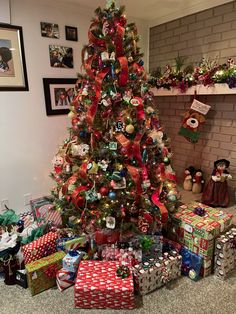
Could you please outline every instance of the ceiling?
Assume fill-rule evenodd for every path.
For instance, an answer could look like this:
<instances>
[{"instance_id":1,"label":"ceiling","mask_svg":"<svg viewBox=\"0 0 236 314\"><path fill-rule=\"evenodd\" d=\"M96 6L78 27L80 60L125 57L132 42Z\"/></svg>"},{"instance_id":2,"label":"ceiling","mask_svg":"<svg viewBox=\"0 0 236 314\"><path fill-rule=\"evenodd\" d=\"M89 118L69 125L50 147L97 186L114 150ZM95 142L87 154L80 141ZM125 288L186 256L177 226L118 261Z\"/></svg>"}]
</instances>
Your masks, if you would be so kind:
<instances>
[{"instance_id":1,"label":"ceiling","mask_svg":"<svg viewBox=\"0 0 236 314\"><path fill-rule=\"evenodd\" d=\"M181 16L185 16L208 8L226 3L232 1L232 0L172 0L117 0L116 3L122 5L126 5L126 11L128 16L145 20L152 24L152 21L155 26L159 20L159 24L165 22L168 20L172 20ZM99 6L104 7L106 4L106 0L57 0L57 2L80 5L89 8L94 9ZM50 0L47 1L50 2Z\"/></svg>"}]
</instances>

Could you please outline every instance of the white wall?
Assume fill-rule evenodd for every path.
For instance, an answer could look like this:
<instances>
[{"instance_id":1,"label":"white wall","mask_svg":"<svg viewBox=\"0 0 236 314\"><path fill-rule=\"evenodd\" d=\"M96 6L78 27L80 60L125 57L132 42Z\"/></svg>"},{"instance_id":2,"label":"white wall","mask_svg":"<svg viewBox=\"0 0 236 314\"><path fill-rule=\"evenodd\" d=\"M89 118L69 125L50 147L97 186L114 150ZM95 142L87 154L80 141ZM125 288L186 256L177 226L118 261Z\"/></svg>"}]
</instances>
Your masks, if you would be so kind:
<instances>
[{"instance_id":1,"label":"white wall","mask_svg":"<svg viewBox=\"0 0 236 314\"><path fill-rule=\"evenodd\" d=\"M42 77L74 78L80 70L81 59L80 54L83 44L87 43L87 34L90 21L93 16L93 10L86 9L74 6L54 4L48 5L47 1L11 0L12 24L23 26L24 43L29 85L29 92L0 92L0 200L9 199L10 207L15 209L19 212L25 210L23 194L30 193L35 198L44 195L48 195L53 184L49 176L51 169L51 161L58 147L67 136L67 127L70 123L66 115L46 117ZM49 62L48 45L54 43L74 47L74 69L63 69L51 68ZM59 40L40 37L40 21L47 21L59 24L61 38ZM79 38L78 43L65 40L64 25L77 26ZM142 51L147 50L146 42L148 29L144 27L142 21L135 20L142 38Z\"/></svg>"},{"instance_id":2,"label":"white wall","mask_svg":"<svg viewBox=\"0 0 236 314\"><path fill-rule=\"evenodd\" d=\"M9 0L1 0L0 3L0 22L3 23L10 23L10 11Z\"/></svg>"}]
</instances>

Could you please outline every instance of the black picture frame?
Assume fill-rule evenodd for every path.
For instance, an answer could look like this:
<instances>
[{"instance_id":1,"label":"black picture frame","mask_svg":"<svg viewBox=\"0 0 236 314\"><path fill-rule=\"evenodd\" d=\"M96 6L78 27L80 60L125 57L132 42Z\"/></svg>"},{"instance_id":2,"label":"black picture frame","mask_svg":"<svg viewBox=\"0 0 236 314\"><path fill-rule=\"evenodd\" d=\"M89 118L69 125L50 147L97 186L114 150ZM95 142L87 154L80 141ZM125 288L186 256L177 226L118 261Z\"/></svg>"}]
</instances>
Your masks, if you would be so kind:
<instances>
[{"instance_id":1,"label":"black picture frame","mask_svg":"<svg viewBox=\"0 0 236 314\"><path fill-rule=\"evenodd\" d=\"M77 43L78 39L78 34L77 27L67 26L65 26L65 34L66 40L72 41L76 41Z\"/></svg>"},{"instance_id":2,"label":"black picture frame","mask_svg":"<svg viewBox=\"0 0 236 314\"><path fill-rule=\"evenodd\" d=\"M29 91L27 72L25 57L24 43L23 38L23 30L21 26L12 25L3 23L0 23L0 52L1 56L0 67L0 91Z\"/></svg>"},{"instance_id":3,"label":"black picture frame","mask_svg":"<svg viewBox=\"0 0 236 314\"><path fill-rule=\"evenodd\" d=\"M75 95L75 86L77 79L75 78L43 78L44 94L45 98L46 112L47 116L56 115L68 114L70 110L69 111L70 104ZM72 92L73 89L73 94Z\"/></svg>"}]
</instances>

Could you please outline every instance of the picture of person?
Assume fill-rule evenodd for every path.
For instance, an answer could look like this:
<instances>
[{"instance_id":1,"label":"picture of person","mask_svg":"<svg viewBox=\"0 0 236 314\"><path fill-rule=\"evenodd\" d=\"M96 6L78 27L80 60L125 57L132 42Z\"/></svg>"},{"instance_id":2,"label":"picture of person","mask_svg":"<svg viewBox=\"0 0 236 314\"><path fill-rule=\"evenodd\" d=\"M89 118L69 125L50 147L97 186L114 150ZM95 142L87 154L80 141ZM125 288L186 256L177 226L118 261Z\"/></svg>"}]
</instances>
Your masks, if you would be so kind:
<instances>
[{"instance_id":1,"label":"picture of person","mask_svg":"<svg viewBox=\"0 0 236 314\"><path fill-rule=\"evenodd\" d=\"M58 24L54 24L45 22L41 22L41 35L44 37L59 39L60 35L59 37L59 29Z\"/></svg>"},{"instance_id":2,"label":"picture of person","mask_svg":"<svg viewBox=\"0 0 236 314\"><path fill-rule=\"evenodd\" d=\"M11 47L11 41L9 40L1 40L0 38L0 77L7 77L5 76L13 77L15 76L14 67L12 56Z\"/></svg>"},{"instance_id":3,"label":"picture of person","mask_svg":"<svg viewBox=\"0 0 236 314\"><path fill-rule=\"evenodd\" d=\"M62 67L67 68L73 68L73 50L72 48L68 48L65 55L63 56L62 61Z\"/></svg>"},{"instance_id":4,"label":"picture of person","mask_svg":"<svg viewBox=\"0 0 236 314\"><path fill-rule=\"evenodd\" d=\"M73 49L68 47L53 45L49 45L50 63L50 64L52 67L67 68L73 68Z\"/></svg>"},{"instance_id":5,"label":"picture of person","mask_svg":"<svg viewBox=\"0 0 236 314\"><path fill-rule=\"evenodd\" d=\"M66 40L77 41L78 41L77 27L76 29L76 27L66 26L65 25Z\"/></svg>"},{"instance_id":6,"label":"picture of person","mask_svg":"<svg viewBox=\"0 0 236 314\"><path fill-rule=\"evenodd\" d=\"M68 107L72 101L74 97L74 89L72 88L67 89L63 88L56 88L54 89L55 99L55 106L58 107L63 107L67 106Z\"/></svg>"}]
</instances>

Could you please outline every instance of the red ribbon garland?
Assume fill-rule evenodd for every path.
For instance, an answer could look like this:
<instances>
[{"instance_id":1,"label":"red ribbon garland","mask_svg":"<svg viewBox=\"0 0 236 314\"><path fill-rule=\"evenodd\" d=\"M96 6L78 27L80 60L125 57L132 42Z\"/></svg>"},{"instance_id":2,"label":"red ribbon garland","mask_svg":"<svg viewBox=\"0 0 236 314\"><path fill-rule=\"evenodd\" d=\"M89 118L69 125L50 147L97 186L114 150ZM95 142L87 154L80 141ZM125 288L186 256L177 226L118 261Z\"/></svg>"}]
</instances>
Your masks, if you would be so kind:
<instances>
[{"instance_id":1,"label":"red ribbon garland","mask_svg":"<svg viewBox=\"0 0 236 314\"><path fill-rule=\"evenodd\" d=\"M76 187L71 196L72 201L75 206L78 207L83 207L85 202L85 198L79 195L81 191L87 191L89 188L86 186L80 186Z\"/></svg>"},{"instance_id":2,"label":"red ribbon garland","mask_svg":"<svg viewBox=\"0 0 236 314\"><path fill-rule=\"evenodd\" d=\"M121 72L119 78L119 82L120 86L125 86L127 84L128 78L128 61L126 57L124 56L120 57L119 56L118 60L120 64L121 68Z\"/></svg>"},{"instance_id":3,"label":"red ribbon garland","mask_svg":"<svg viewBox=\"0 0 236 314\"><path fill-rule=\"evenodd\" d=\"M95 37L95 36L92 32L92 30L94 27L95 26L99 23L95 22L91 24L89 29L88 34L89 42L95 44L96 46L100 46L105 47L106 45L105 41L106 40L102 39Z\"/></svg>"},{"instance_id":4,"label":"red ribbon garland","mask_svg":"<svg viewBox=\"0 0 236 314\"><path fill-rule=\"evenodd\" d=\"M161 215L161 221L162 223L166 223L168 220L168 211L164 204L159 200L160 189L158 189L152 194L151 198L152 202L160 209Z\"/></svg>"},{"instance_id":5,"label":"red ribbon garland","mask_svg":"<svg viewBox=\"0 0 236 314\"><path fill-rule=\"evenodd\" d=\"M125 31L125 28L120 25L119 26L118 24L116 33L116 37L114 41L114 42L116 49L116 56L119 57L123 55L124 55L123 44L123 39Z\"/></svg>"},{"instance_id":6,"label":"red ribbon garland","mask_svg":"<svg viewBox=\"0 0 236 314\"><path fill-rule=\"evenodd\" d=\"M139 169L135 167L128 164L126 164L126 167L133 181L135 182L137 194L136 195L136 201L137 203L140 199L142 192L141 180L139 172Z\"/></svg>"},{"instance_id":7,"label":"red ribbon garland","mask_svg":"<svg viewBox=\"0 0 236 314\"><path fill-rule=\"evenodd\" d=\"M140 142L143 135L144 134L138 133L137 133L133 141L131 141L125 137L121 132L119 135L118 133L115 137L124 148L125 148L127 156L131 159L134 158L136 159L140 167L143 165L142 160L142 158L140 148Z\"/></svg>"},{"instance_id":8,"label":"red ribbon garland","mask_svg":"<svg viewBox=\"0 0 236 314\"><path fill-rule=\"evenodd\" d=\"M96 94L94 98L93 99L93 103L88 112L86 118L87 123L91 126L93 123L97 110L97 109L101 94L101 87L103 80L108 73L110 69L109 68L105 68L96 75L95 80L95 92Z\"/></svg>"}]
</instances>

